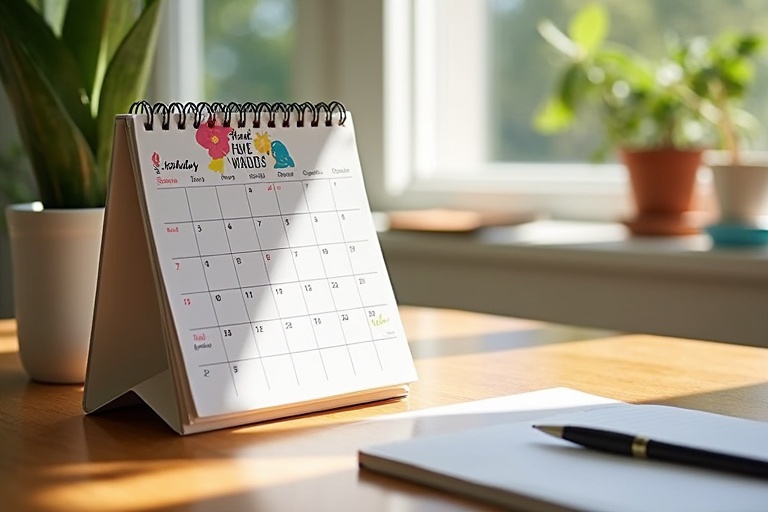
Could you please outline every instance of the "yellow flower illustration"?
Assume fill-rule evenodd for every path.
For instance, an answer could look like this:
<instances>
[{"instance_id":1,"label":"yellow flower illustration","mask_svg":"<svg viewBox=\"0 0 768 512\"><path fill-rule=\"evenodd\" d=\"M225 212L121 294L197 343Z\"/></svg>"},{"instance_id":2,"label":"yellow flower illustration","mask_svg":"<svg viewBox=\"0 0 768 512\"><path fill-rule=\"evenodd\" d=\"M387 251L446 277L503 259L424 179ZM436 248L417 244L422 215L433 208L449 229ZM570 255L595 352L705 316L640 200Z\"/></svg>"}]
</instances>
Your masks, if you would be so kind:
<instances>
[{"instance_id":1,"label":"yellow flower illustration","mask_svg":"<svg viewBox=\"0 0 768 512\"><path fill-rule=\"evenodd\" d=\"M208 166L209 170L223 174L224 170L224 159L222 158L215 158L214 160L213 158Z\"/></svg>"},{"instance_id":2,"label":"yellow flower illustration","mask_svg":"<svg viewBox=\"0 0 768 512\"><path fill-rule=\"evenodd\" d=\"M271 141L267 132L262 132L264 133L256 134L253 143L254 148L261 154L269 154L271 150Z\"/></svg>"}]
</instances>

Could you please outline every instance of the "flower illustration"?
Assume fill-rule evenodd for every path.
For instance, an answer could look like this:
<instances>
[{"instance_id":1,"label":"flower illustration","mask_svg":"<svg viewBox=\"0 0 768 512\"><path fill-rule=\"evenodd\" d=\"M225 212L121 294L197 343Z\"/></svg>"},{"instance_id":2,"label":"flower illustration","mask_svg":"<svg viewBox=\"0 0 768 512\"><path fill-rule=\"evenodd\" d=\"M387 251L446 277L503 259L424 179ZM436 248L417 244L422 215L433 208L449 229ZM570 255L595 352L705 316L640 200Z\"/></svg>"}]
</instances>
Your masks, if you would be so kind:
<instances>
[{"instance_id":1,"label":"flower illustration","mask_svg":"<svg viewBox=\"0 0 768 512\"><path fill-rule=\"evenodd\" d=\"M160 163L160 156L157 152L153 152L151 159L154 166L155 167L159 167Z\"/></svg>"},{"instance_id":2,"label":"flower illustration","mask_svg":"<svg viewBox=\"0 0 768 512\"><path fill-rule=\"evenodd\" d=\"M267 132L258 134L257 133L253 142L254 148L260 153L270 155L275 159L275 169L294 167L295 164L286 146L280 141L271 141Z\"/></svg>"},{"instance_id":3,"label":"flower illustration","mask_svg":"<svg viewBox=\"0 0 768 512\"><path fill-rule=\"evenodd\" d=\"M224 159L222 158L216 158L212 159L208 166L208 169L223 174L224 172Z\"/></svg>"},{"instance_id":4,"label":"flower illustration","mask_svg":"<svg viewBox=\"0 0 768 512\"><path fill-rule=\"evenodd\" d=\"M201 123L198 128L195 136L197 143L208 150L209 156L213 159L218 159L222 158L229 153L230 149L229 140L229 135L233 127L226 127L215 124L211 126L207 123Z\"/></svg>"},{"instance_id":5,"label":"flower illustration","mask_svg":"<svg viewBox=\"0 0 768 512\"><path fill-rule=\"evenodd\" d=\"M253 143L255 149L260 153L265 154L269 154L271 149L271 141L267 132L261 133L256 133Z\"/></svg>"}]
</instances>

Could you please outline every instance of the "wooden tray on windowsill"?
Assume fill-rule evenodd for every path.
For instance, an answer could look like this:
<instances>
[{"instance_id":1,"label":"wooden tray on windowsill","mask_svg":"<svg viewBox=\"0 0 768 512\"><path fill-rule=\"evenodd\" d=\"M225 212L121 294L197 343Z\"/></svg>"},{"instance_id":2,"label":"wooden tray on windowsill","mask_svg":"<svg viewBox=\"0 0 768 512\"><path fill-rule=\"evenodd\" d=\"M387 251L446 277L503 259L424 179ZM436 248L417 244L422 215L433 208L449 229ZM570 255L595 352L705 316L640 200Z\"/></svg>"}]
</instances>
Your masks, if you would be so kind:
<instances>
[{"instance_id":1,"label":"wooden tray on windowsill","mask_svg":"<svg viewBox=\"0 0 768 512\"><path fill-rule=\"evenodd\" d=\"M533 213L519 213L496 211L441 209L440 209L426 209L422 210L402 210L388 212L389 230L398 230L454 233L469 233L485 227L505 226L521 224L538 220L539 216Z\"/></svg>"}]
</instances>

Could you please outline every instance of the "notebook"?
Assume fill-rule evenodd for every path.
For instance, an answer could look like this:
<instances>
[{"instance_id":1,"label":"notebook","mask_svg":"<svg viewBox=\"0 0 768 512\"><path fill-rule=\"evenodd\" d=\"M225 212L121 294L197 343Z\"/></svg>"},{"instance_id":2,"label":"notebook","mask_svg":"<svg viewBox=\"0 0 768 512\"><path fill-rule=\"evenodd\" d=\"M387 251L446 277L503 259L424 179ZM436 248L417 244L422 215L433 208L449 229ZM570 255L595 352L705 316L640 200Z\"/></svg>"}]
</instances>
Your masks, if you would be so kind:
<instances>
[{"instance_id":1,"label":"notebook","mask_svg":"<svg viewBox=\"0 0 768 512\"><path fill-rule=\"evenodd\" d=\"M405 395L416 374L367 201L351 114L339 103L152 104L139 102L115 121L113 160L108 191L95 309L83 405L88 414L120 403L134 394L154 409L177 433L186 434Z\"/></svg>"},{"instance_id":2,"label":"notebook","mask_svg":"<svg viewBox=\"0 0 768 512\"><path fill-rule=\"evenodd\" d=\"M574 411L552 415L539 411L539 418L465 429L362 448L359 452L360 468L520 510L544 511L679 512L765 511L768 500L768 485L765 480L656 461L636 459L591 451L534 430L531 426L545 418L549 424L575 424L643 434L653 438L768 460L768 424L709 413L664 406L617 403L585 408L574 402Z\"/></svg>"}]
</instances>

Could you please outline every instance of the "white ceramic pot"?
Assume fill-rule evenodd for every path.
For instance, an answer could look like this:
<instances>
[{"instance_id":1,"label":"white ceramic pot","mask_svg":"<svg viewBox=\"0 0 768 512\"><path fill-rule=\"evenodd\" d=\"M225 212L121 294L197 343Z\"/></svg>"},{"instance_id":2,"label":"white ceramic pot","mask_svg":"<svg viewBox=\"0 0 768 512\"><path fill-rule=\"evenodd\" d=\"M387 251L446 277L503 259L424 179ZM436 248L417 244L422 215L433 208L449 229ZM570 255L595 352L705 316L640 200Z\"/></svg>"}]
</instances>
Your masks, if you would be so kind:
<instances>
[{"instance_id":1,"label":"white ceramic pot","mask_svg":"<svg viewBox=\"0 0 768 512\"><path fill-rule=\"evenodd\" d=\"M768 213L768 154L758 153L746 153L741 164L733 165L723 162L719 159L714 159L709 165L713 174L714 190L719 207L721 223L734 224L748 226L757 226Z\"/></svg>"},{"instance_id":2,"label":"white ceramic pot","mask_svg":"<svg viewBox=\"0 0 768 512\"><path fill-rule=\"evenodd\" d=\"M83 383L85 375L96 288L104 212L103 208L43 210L41 203L9 205L6 209L12 260L15 316L18 324L19 350L23 366L33 380L52 383Z\"/></svg>"}]
</instances>

